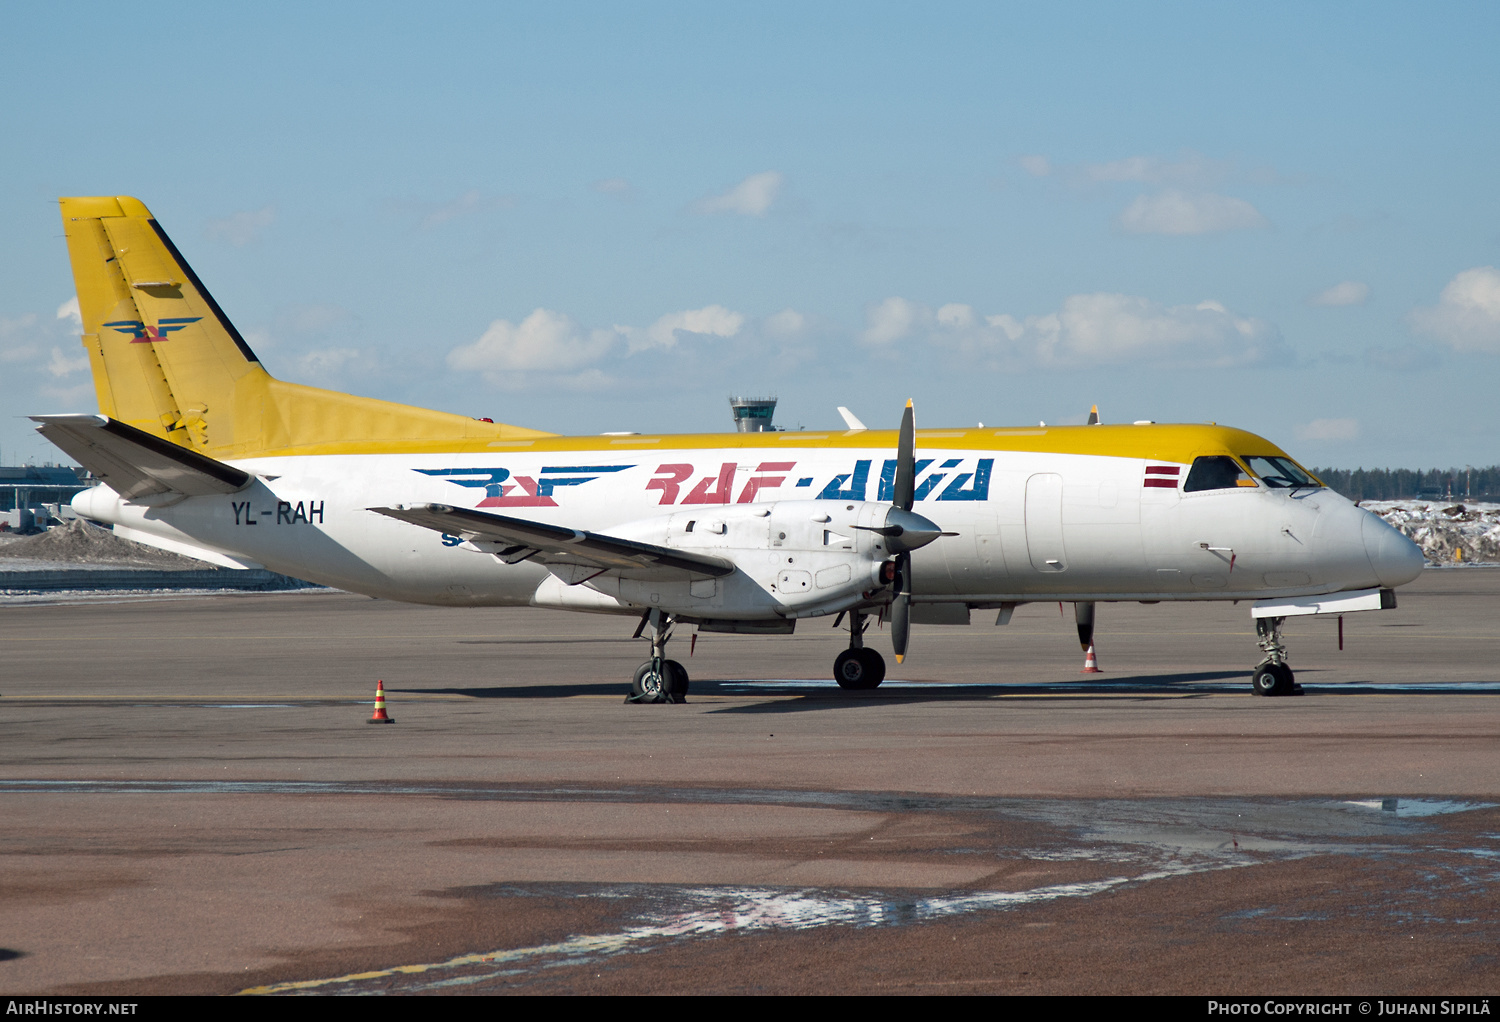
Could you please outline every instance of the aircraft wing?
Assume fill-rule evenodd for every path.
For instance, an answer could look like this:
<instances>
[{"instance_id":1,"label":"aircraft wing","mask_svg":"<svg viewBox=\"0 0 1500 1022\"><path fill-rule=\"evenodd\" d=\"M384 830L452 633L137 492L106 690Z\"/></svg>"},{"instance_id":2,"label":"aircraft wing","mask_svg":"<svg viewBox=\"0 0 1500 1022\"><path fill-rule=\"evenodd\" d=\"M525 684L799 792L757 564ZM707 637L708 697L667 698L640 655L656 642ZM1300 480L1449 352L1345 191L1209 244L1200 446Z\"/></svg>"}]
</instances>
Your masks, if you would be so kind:
<instances>
[{"instance_id":1,"label":"aircraft wing","mask_svg":"<svg viewBox=\"0 0 1500 1022\"><path fill-rule=\"evenodd\" d=\"M572 584L605 572L634 579L667 580L718 578L735 572L734 562L722 558L476 510L440 504L423 504L393 507L376 507L369 510L415 525L495 547L493 552L508 564L528 560L565 569L556 573ZM590 570L569 572L565 566Z\"/></svg>"},{"instance_id":2,"label":"aircraft wing","mask_svg":"<svg viewBox=\"0 0 1500 1022\"><path fill-rule=\"evenodd\" d=\"M234 493L246 487L253 477L248 473L103 415L91 414L31 416L41 434L124 497L130 499L165 493L178 493L189 497Z\"/></svg>"}]
</instances>

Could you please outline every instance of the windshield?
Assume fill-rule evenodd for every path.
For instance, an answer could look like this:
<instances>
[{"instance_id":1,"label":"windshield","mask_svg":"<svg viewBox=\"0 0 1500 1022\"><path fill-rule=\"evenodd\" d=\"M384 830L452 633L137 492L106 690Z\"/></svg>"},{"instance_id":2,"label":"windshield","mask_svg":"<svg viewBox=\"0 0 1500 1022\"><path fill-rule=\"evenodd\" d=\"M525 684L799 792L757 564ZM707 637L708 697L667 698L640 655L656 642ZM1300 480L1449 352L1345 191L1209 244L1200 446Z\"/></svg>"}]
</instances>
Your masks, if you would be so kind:
<instances>
[{"instance_id":1,"label":"windshield","mask_svg":"<svg viewBox=\"0 0 1500 1022\"><path fill-rule=\"evenodd\" d=\"M1217 455L1195 457L1184 486L1184 491L1189 492L1240 487L1255 487L1255 482L1232 457Z\"/></svg>"},{"instance_id":2,"label":"windshield","mask_svg":"<svg viewBox=\"0 0 1500 1022\"><path fill-rule=\"evenodd\" d=\"M1251 456L1243 458L1249 467L1268 486L1276 488L1320 487L1320 483L1287 458L1267 456Z\"/></svg>"}]
</instances>

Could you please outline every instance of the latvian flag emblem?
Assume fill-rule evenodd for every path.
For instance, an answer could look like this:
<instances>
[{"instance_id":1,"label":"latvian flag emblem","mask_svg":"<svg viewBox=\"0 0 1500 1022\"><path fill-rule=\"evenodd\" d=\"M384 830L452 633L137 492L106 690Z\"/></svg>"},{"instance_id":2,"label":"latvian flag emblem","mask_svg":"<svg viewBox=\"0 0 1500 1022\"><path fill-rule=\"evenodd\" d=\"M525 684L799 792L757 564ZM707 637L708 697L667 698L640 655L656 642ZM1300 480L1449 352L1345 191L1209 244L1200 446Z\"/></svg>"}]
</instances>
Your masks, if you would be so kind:
<instances>
[{"instance_id":1,"label":"latvian flag emblem","mask_svg":"<svg viewBox=\"0 0 1500 1022\"><path fill-rule=\"evenodd\" d=\"M1178 485L1178 478L1181 471L1181 466L1153 465L1148 465L1145 470L1144 487L1150 488L1155 487L1176 489Z\"/></svg>"}]
</instances>

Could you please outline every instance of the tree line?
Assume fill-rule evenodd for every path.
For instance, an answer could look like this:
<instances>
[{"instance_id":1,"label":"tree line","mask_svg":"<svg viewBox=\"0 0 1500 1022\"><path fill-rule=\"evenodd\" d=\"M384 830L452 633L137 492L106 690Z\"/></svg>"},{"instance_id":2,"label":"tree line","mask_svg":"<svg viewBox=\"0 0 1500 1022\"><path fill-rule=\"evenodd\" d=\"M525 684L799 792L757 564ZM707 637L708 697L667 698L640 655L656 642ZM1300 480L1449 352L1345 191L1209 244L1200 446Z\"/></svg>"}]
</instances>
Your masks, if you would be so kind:
<instances>
[{"instance_id":1,"label":"tree line","mask_svg":"<svg viewBox=\"0 0 1500 1022\"><path fill-rule=\"evenodd\" d=\"M1317 468L1312 472L1332 489L1352 500L1387 500L1407 498L1446 499L1500 500L1500 466L1419 470L1403 469L1355 469Z\"/></svg>"}]
</instances>

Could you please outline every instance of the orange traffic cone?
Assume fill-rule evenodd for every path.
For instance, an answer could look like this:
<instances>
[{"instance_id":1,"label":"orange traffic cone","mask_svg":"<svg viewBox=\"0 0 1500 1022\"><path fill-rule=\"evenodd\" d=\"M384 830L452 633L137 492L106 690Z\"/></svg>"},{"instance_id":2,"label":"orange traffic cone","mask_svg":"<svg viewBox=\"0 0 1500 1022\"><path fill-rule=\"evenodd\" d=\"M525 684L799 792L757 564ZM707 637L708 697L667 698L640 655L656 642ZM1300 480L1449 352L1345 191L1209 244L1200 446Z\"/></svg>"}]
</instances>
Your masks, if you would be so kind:
<instances>
[{"instance_id":1,"label":"orange traffic cone","mask_svg":"<svg viewBox=\"0 0 1500 1022\"><path fill-rule=\"evenodd\" d=\"M393 719L388 716L386 712L383 685L383 681L378 679L374 707L374 714L366 723L394 723Z\"/></svg>"},{"instance_id":2,"label":"orange traffic cone","mask_svg":"<svg viewBox=\"0 0 1500 1022\"><path fill-rule=\"evenodd\" d=\"M1097 663L1094 646L1091 642L1087 648L1086 657L1086 661L1081 673L1103 673Z\"/></svg>"}]
</instances>

